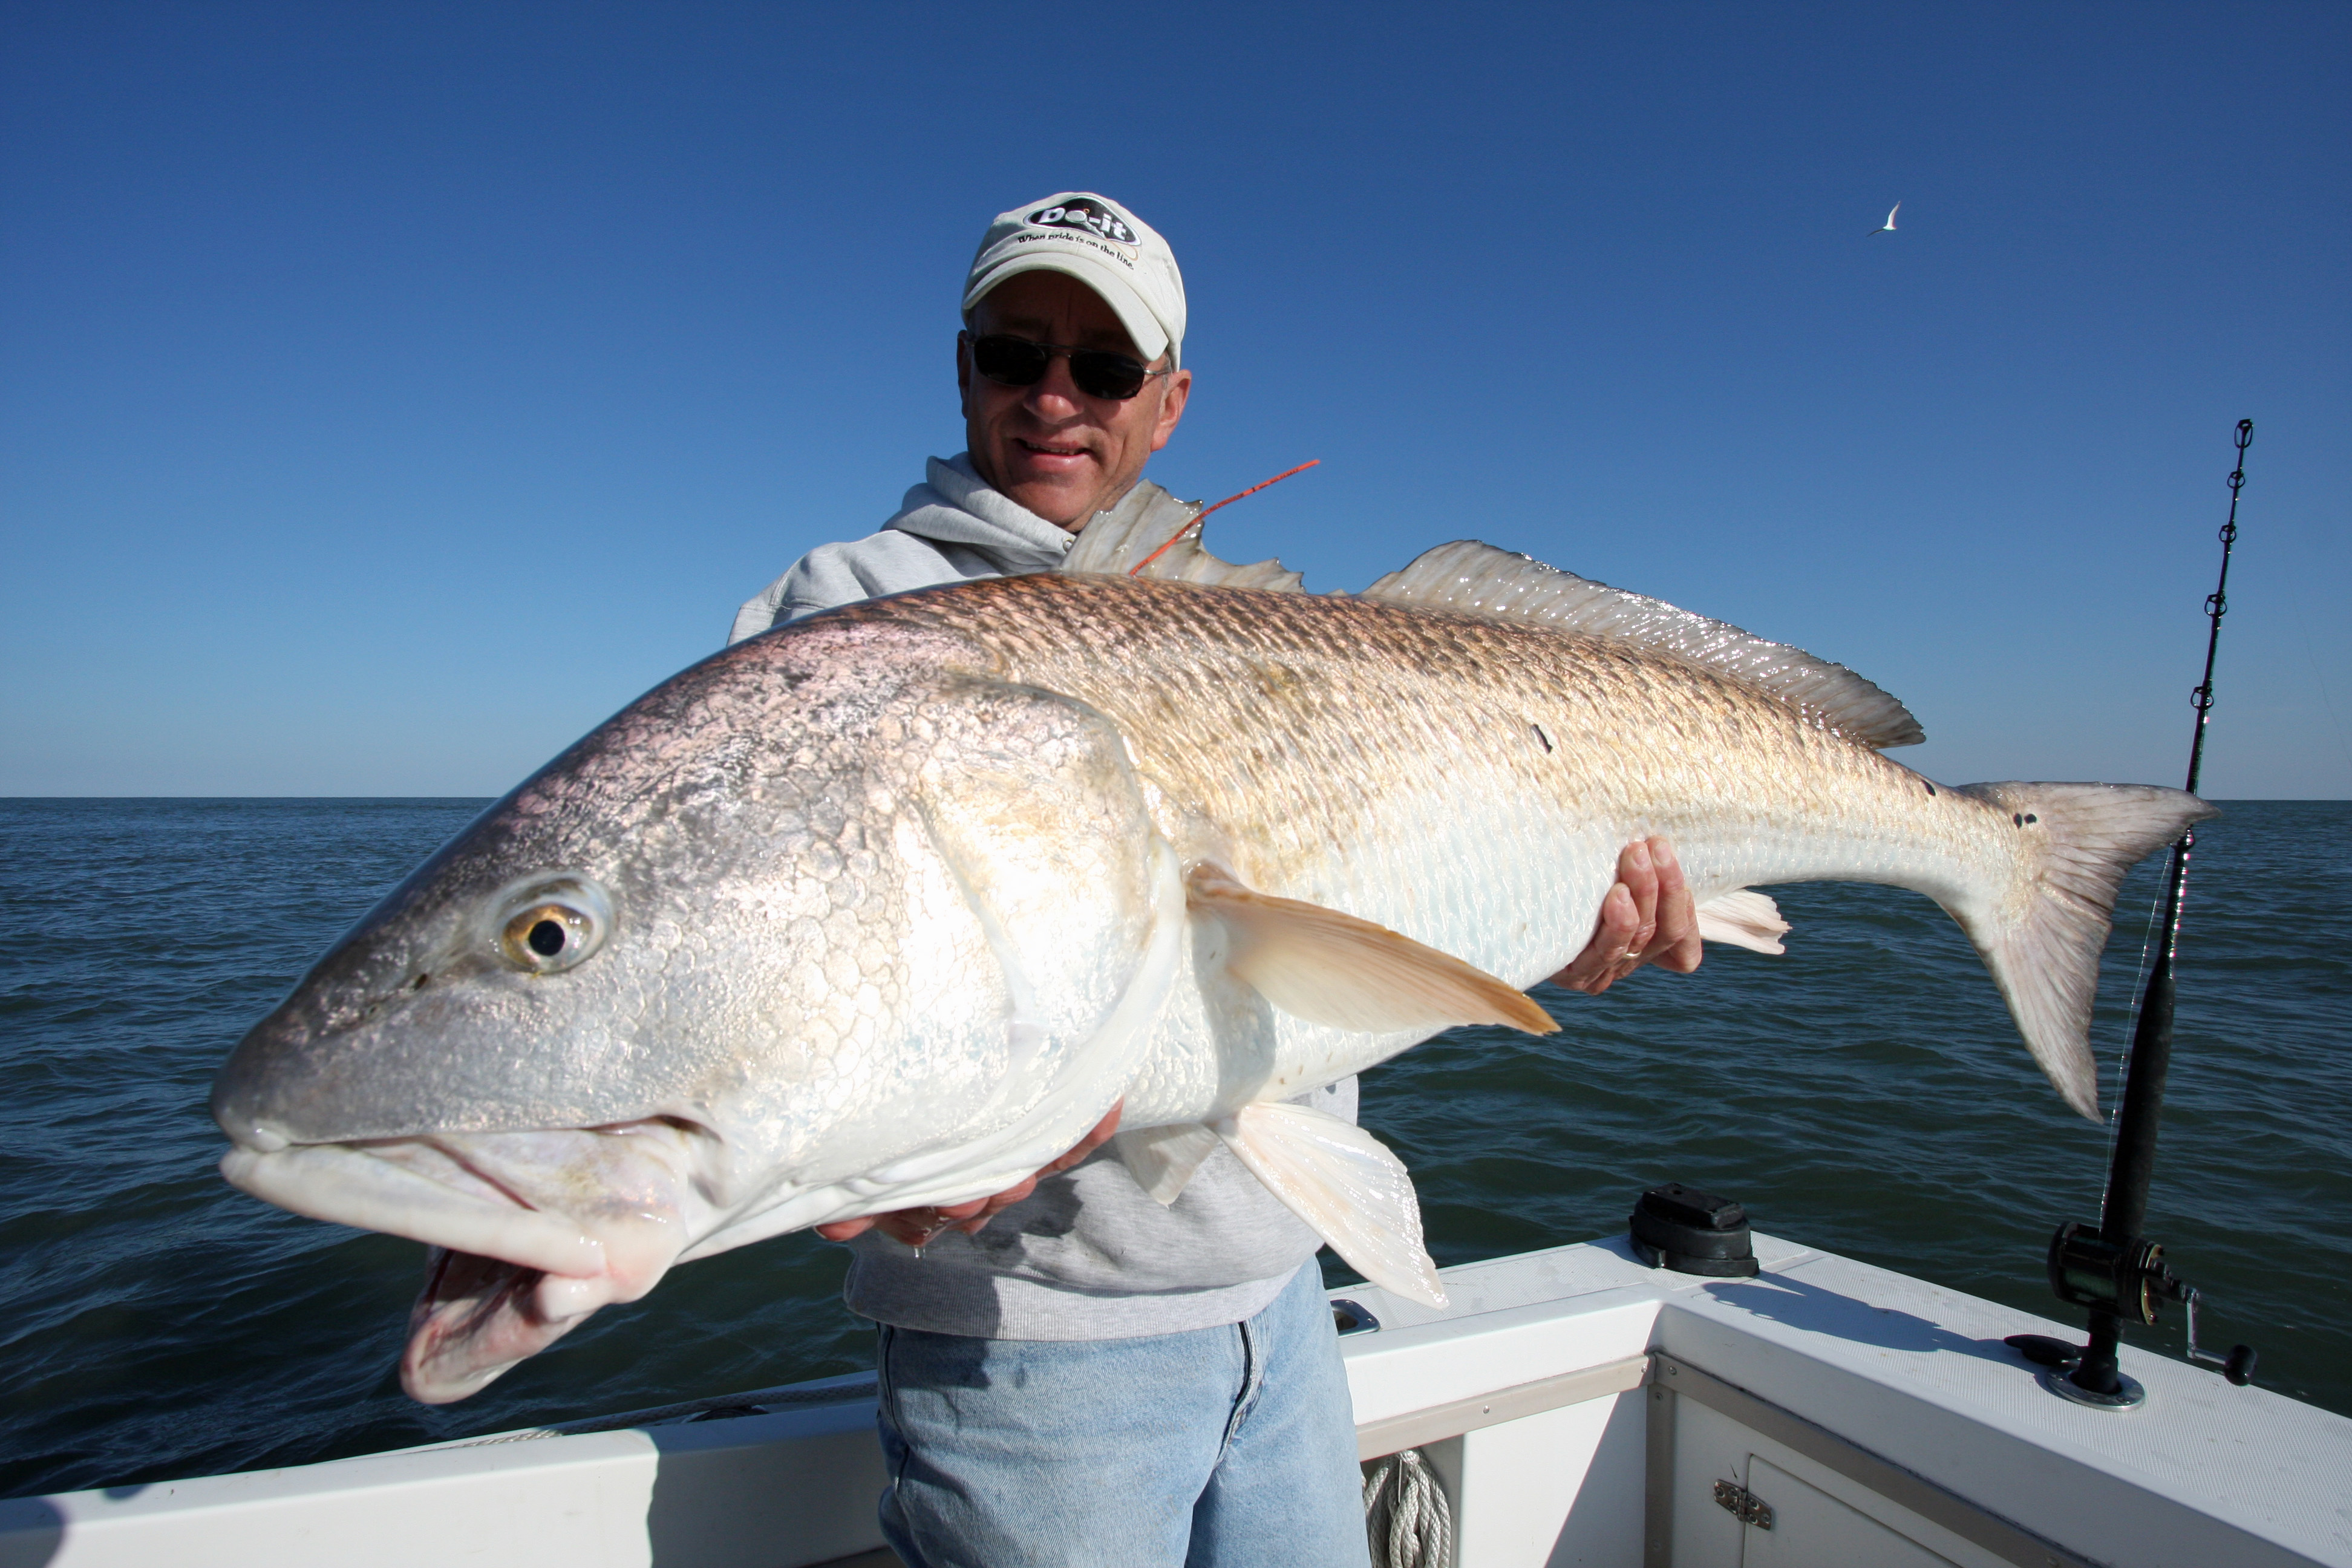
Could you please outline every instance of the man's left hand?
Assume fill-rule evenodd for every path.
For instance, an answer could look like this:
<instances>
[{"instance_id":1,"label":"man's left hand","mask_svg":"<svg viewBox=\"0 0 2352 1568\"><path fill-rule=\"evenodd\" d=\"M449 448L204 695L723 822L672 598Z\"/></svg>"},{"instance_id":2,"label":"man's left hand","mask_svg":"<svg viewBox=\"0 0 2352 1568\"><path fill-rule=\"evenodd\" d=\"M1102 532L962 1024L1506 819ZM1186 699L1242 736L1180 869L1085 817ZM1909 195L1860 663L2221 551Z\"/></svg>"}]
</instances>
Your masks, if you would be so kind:
<instances>
[{"instance_id":1,"label":"man's left hand","mask_svg":"<svg viewBox=\"0 0 2352 1568\"><path fill-rule=\"evenodd\" d=\"M1634 841L1621 852L1617 881L1603 900L1594 936L1586 948L1568 967L1551 977L1552 984L1596 995L1647 963L1678 973L1691 973L1700 964L1702 949L1694 901L1670 843L1663 836Z\"/></svg>"}]
</instances>

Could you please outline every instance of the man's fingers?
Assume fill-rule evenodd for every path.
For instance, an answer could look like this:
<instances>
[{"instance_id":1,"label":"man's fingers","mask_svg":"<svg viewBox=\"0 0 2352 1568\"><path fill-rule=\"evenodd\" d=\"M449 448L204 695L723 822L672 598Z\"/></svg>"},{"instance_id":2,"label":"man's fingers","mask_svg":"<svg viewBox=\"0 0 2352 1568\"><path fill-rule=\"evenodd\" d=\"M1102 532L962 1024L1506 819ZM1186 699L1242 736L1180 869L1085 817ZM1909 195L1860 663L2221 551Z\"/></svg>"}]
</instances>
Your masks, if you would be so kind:
<instances>
[{"instance_id":1,"label":"man's fingers","mask_svg":"<svg viewBox=\"0 0 2352 1568\"><path fill-rule=\"evenodd\" d=\"M1568 967L1550 978L1553 984L1597 995L1648 962L1685 973L1696 968L1702 955L1694 903L1677 856L1667 839L1660 837L1632 842L1620 854L1617 881L1604 899L1591 941Z\"/></svg>"},{"instance_id":2,"label":"man's fingers","mask_svg":"<svg viewBox=\"0 0 2352 1568\"><path fill-rule=\"evenodd\" d=\"M1650 859L1657 874L1656 925L1640 959L1678 973L1690 973L1699 965L1704 947L1697 930L1695 902L1671 844L1662 837L1650 840Z\"/></svg>"},{"instance_id":3,"label":"man's fingers","mask_svg":"<svg viewBox=\"0 0 2352 1568\"><path fill-rule=\"evenodd\" d=\"M1039 1177L1062 1172L1080 1163L1116 1133L1124 1110L1122 1100L1073 1148L1032 1175L996 1194L956 1205L920 1206L858 1219L830 1223L814 1227L820 1236L831 1241L844 1241L876 1227L908 1247L921 1247L950 1227L976 1235L996 1214L1033 1195Z\"/></svg>"},{"instance_id":4,"label":"man's fingers","mask_svg":"<svg viewBox=\"0 0 2352 1568\"><path fill-rule=\"evenodd\" d=\"M1074 1148L1042 1169L1040 1174L1057 1173L1080 1163L1116 1133L1123 1112L1123 1100L1115 1104L1101 1121Z\"/></svg>"},{"instance_id":5,"label":"man's fingers","mask_svg":"<svg viewBox=\"0 0 2352 1568\"><path fill-rule=\"evenodd\" d=\"M1601 919L1594 939L1578 963L1585 967L1574 987L1597 996L1638 967L1655 935L1661 879L1646 840L1635 840L1620 852L1617 883L1604 901Z\"/></svg>"},{"instance_id":6,"label":"man's fingers","mask_svg":"<svg viewBox=\"0 0 2352 1568\"><path fill-rule=\"evenodd\" d=\"M1000 1194L948 1205L930 1205L893 1212L877 1217L876 1224L894 1238L912 1247L923 1246L944 1230L957 1227L967 1222L984 1224ZM1024 1184L1034 1186L1033 1178Z\"/></svg>"},{"instance_id":7,"label":"man's fingers","mask_svg":"<svg viewBox=\"0 0 2352 1568\"><path fill-rule=\"evenodd\" d=\"M1594 935L1581 952L1564 969L1550 978L1552 984L1594 994L1608 984L1608 972L1626 950L1639 925L1639 916L1631 894L1623 883L1618 883L1605 896L1596 923Z\"/></svg>"},{"instance_id":8,"label":"man's fingers","mask_svg":"<svg viewBox=\"0 0 2352 1568\"><path fill-rule=\"evenodd\" d=\"M942 1226L933 1221L934 1211L929 1208L917 1208L889 1213L874 1218L874 1226L905 1246L920 1247L935 1237Z\"/></svg>"},{"instance_id":9,"label":"man's fingers","mask_svg":"<svg viewBox=\"0 0 2352 1568\"><path fill-rule=\"evenodd\" d=\"M1636 914L1635 928L1626 941L1625 947L1637 953L1646 949L1655 933L1661 879L1646 840L1636 840L1621 851L1618 872L1620 885L1626 887Z\"/></svg>"},{"instance_id":10,"label":"man's fingers","mask_svg":"<svg viewBox=\"0 0 2352 1568\"><path fill-rule=\"evenodd\" d=\"M970 1235L977 1235L996 1214L1025 1199L1033 1194L1037 1184L1037 1178L1032 1177L989 1197L973 1215L958 1219L953 1227Z\"/></svg>"}]
</instances>

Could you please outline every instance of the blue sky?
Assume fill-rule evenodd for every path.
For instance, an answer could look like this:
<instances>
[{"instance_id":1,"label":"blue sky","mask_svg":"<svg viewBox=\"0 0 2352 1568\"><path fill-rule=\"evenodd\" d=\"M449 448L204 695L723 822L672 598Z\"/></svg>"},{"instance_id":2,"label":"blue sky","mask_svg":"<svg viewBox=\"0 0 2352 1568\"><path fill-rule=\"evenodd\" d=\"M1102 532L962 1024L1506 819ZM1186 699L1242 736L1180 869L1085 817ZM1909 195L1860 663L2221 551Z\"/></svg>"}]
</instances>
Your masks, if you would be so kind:
<instances>
[{"instance_id":1,"label":"blue sky","mask_svg":"<svg viewBox=\"0 0 2352 1568\"><path fill-rule=\"evenodd\" d=\"M869 532L961 432L950 373L957 285L992 215L1061 187L1108 191L1171 237L1191 285L1192 408L1151 473L1181 495L1215 499L1311 457L1322 466L1218 516L1211 542L1236 559L1278 554L1319 588L1357 588L1436 542L1475 535L1850 663L1911 704L1931 738L1904 758L1937 777L2179 780L2236 419L2257 420L2206 784L2216 796L2352 795L2347 480L2352 478L2351 10L2338 5L1034 7L862 5L2 4L0 30L0 794L493 794L722 637L733 607L814 543ZM1898 235L1864 237L1899 197Z\"/></svg>"}]
</instances>

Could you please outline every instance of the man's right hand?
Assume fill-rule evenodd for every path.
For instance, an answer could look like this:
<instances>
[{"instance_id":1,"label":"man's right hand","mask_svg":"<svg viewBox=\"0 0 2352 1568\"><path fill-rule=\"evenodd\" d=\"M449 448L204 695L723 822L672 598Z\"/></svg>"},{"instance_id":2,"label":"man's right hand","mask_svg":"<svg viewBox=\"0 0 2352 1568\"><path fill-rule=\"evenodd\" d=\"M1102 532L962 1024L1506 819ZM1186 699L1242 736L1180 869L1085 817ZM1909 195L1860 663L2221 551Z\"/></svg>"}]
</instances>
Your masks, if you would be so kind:
<instances>
[{"instance_id":1,"label":"man's right hand","mask_svg":"<svg viewBox=\"0 0 2352 1568\"><path fill-rule=\"evenodd\" d=\"M1692 973L1701 963L1702 948L1693 899L1670 843L1663 836L1633 842L1621 853L1617 881L1604 900L1591 942L1567 968L1550 977L1552 984L1596 995L1644 964L1655 964L1676 973Z\"/></svg>"},{"instance_id":2,"label":"man's right hand","mask_svg":"<svg viewBox=\"0 0 2352 1568\"><path fill-rule=\"evenodd\" d=\"M923 1206L814 1226L824 1239L839 1242L876 1228L909 1247L920 1247L950 1227L975 1235L995 1214L1032 1195L1039 1179L1071 1168L1087 1157L1117 1132L1124 1103L1117 1104L1077 1145L1020 1183L995 1194L957 1205Z\"/></svg>"}]
</instances>

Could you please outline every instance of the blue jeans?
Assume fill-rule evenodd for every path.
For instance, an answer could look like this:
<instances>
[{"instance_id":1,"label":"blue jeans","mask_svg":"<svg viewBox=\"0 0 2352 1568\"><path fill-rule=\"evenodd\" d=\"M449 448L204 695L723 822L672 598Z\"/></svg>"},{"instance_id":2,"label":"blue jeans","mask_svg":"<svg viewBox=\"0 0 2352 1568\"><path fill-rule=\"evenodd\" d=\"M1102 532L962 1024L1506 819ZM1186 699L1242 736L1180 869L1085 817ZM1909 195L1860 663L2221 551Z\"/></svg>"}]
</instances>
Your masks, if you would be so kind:
<instances>
[{"instance_id":1,"label":"blue jeans","mask_svg":"<svg viewBox=\"0 0 2352 1568\"><path fill-rule=\"evenodd\" d=\"M1086 1342L990 1340L881 1326L877 1344L880 1434L891 1482L879 1503L883 1533L910 1568L1368 1568L1351 1404L1318 1268L1310 1260L1267 1309L1240 1323L1179 1333Z\"/></svg>"}]
</instances>

